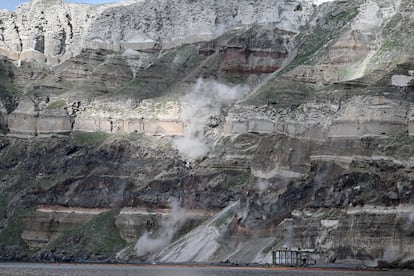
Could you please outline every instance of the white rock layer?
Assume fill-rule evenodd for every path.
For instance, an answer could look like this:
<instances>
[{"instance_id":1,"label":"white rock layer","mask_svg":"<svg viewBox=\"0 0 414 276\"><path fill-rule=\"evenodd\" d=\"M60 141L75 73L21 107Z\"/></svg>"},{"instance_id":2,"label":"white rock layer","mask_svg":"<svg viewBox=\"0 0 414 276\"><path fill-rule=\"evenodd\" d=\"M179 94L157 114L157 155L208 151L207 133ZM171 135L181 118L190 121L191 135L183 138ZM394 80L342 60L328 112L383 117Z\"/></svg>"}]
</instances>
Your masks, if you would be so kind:
<instances>
[{"instance_id":1,"label":"white rock layer","mask_svg":"<svg viewBox=\"0 0 414 276\"><path fill-rule=\"evenodd\" d=\"M213 0L199 1L177 0L127 1L118 3L99 5L65 3L61 0L34 0L17 6L16 12L0 10L0 54L15 60L28 59L44 59L50 64L57 64L77 54L84 48L105 49L116 51L170 48L193 42L211 40L230 28L238 28L256 23L274 23L275 27L289 31L298 32L300 26L307 24L315 6L328 1L299 0L295 1L269 0L258 1L240 0L219 1Z\"/></svg>"}]
</instances>

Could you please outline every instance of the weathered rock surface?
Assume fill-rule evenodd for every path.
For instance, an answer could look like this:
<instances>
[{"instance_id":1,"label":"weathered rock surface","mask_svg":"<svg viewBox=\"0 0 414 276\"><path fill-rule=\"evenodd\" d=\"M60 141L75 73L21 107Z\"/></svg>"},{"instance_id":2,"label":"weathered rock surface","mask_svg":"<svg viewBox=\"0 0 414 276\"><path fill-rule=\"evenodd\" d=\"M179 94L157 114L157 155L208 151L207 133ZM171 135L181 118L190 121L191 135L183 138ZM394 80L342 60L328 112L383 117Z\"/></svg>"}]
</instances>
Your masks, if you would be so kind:
<instances>
[{"instance_id":1,"label":"weathered rock surface","mask_svg":"<svg viewBox=\"0 0 414 276\"><path fill-rule=\"evenodd\" d=\"M96 6L65 3L61 0L35 0L18 6L16 13L1 11L1 53L15 60L32 58L40 60L45 60L50 64L57 64L73 56L78 55L83 48L96 49L103 49L115 51L136 50L147 50L156 51L162 48L171 48L190 43L210 40L221 34L226 30L256 23L273 22L278 28L291 31L298 31L300 26L306 24L313 11L312 1L308 0L291 2L281 1L262 1L258 3L252 3L248 1L228 1L224 3L216 1L203 2L193 1L127 1L116 4L109 4ZM301 9L295 9L299 4Z\"/></svg>"},{"instance_id":2,"label":"weathered rock surface","mask_svg":"<svg viewBox=\"0 0 414 276\"><path fill-rule=\"evenodd\" d=\"M412 1L209 1L130 1L99 6L71 4L56 0L37 0L21 5L15 13L2 11L0 15L0 99L0 257L12 259L30 258L71 261L100 260L154 260L170 262L270 262L272 248L306 248L312 252L310 261L320 264L348 264L372 266L413 267L414 190L414 67L412 26L414 9ZM189 160L177 149L200 152L200 157ZM175 200L186 211L176 212L171 205Z\"/></svg>"},{"instance_id":3,"label":"weathered rock surface","mask_svg":"<svg viewBox=\"0 0 414 276\"><path fill-rule=\"evenodd\" d=\"M38 207L34 214L22 218L26 226L22 233L22 239L26 241L30 248L39 250L49 242L55 239L61 235L66 231L71 230L89 221L94 217L99 214L106 211L105 209L102 210L98 209L94 210L88 209L64 208L53 208L53 206L45 208Z\"/></svg>"}]
</instances>

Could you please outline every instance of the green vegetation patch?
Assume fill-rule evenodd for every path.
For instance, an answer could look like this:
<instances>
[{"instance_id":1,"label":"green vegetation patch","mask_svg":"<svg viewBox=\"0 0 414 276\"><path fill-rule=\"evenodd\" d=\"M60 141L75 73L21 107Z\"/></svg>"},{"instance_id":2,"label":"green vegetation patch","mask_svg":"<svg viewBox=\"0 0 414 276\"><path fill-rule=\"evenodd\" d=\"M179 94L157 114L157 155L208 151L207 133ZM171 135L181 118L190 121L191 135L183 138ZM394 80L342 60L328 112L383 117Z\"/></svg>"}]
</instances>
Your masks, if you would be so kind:
<instances>
[{"instance_id":1,"label":"green vegetation patch","mask_svg":"<svg viewBox=\"0 0 414 276\"><path fill-rule=\"evenodd\" d=\"M314 94L315 90L314 85L310 83L306 83L283 79L279 78L271 81L245 100L245 103L249 104L258 105L269 104L276 105L279 107L292 107L297 106L303 103L309 97Z\"/></svg>"},{"instance_id":2,"label":"green vegetation patch","mask_svg":"<svg viewBox=\"0 0 414 276\"><path fill-rule=\"evenodd\" d=\"M382 70L385 66L390 67L405 61L406 56L411 56L414 51L414 20L412 16L412 13L414 9L414 5L412 0L402 0L400 7L399 12L390 19L386 24L382 32L382 45L373 58L368 69L371 72L375 72L375 70Z\"/></svg>"},{"instance_id":3,"label":"green vegetation patch","mask_svg":"<svg viewBox=\"0 0 414 276\"><path fill-rule=\"evenodd\" d=\"M10 112L14 109L16 105L15 98L17 95L17 90L15 86L12 81L14 74L11 68L11 65L7 64L0 60L0 102L2 102L6 108L8 112Z\"/></svg>"},{"instance_id":4,"label":"green vegetation patch","mask_svg":"<svg viewBox=\"0 0 414 276\"><path fill-rule=\"evenodd\" d=\"M247 184L249 180L250 174L251 173L241 173L239 174L234 176L230 176L227 182L229 186L241 186Z\"/></svg>"},{"instance_id":5,"label":"green vegetation patch","mask_svg":"<svg viewBox=\"0 0 414 276\"><path fill-rule=\"evenodd\" d=\"M99 131L97 132L84 132L74 131L72 134L72 138L75 143L82 146L95 146L103 143L110 135L109 133Z\"/></svg>"},{"instance_id":6,"label":"green vegetation patch","mask_svg":"<svg viewBox=\"0 0 414 276\"><path fill-rule=\"evenodd\" d=\"M280 241L276 239L274 241L262 250L263 255L264 254L267 254L275 248L279 248L282 247L282 242L284 241Z\"/></svg>"},{"instance_id":7,"label":"green vegetation patch","mask_svg":"<svg viewBox=\"0 0 414 276\"><path fill-rule=\"evenodd\" d=\"M65 107L66 103L64 100L60 100L58 101L52 102L46 107L49 109L60 109L64 107Z\"/></svg>"},{"instance_id":8,"label":"green vegetation patch","mask_svg":"<svg viewBox=\"0 0 414 276\"><path fill-rule=\"evenodd\" d=\"M220 152L222 151L231 145L232 143L231 137L223 137L222 136L215 146L215 152Z\"/></svg>"},{"instance_id":9,"label":"green vegetation patch","mask_svg":"<svg viewBox=\"0 0 414 276\"><path fill-rule=\"evenodd\" d=\"M2 190L4 189L0 189L0 221L4 218L6 217L7 208L9 199L8 196L5 191ZM1 177L1 173L0 175Z\"/></svg>"},{"instance_id":10,"label":"green vegetation patch","mask_svg":"<svg viewBox=\"0 0 414 276\"><path fill-rule=\"evenodd\" d=\"M354 1L348 1L352 3L337 3L334 7L324 18L320 20L316 27L308 32L304 32L298 35L297 39L298 43L298 48L299 50L297 55L291 63L278 74L280 75L289 71L290 71L299 65L306 64L310 64L320 59L320 57L315 57L316 53L322 49L326 45L334 42L342 32L343 28L357 16L359 12L358 9L358 5L355 5Z\"/></svg>"},{"instance_id":11,"label":"green vegetation patch","mask_svg":"<svg viewBox=\"0 0 414 276\"><path fill-rule=\"evenodd\" d=\"M67 173L60 173L56 175L53 175L53 177L41 178L37 180L36 185L37 186L46 191L47 190L59 183L61 183L66 179L71 177L70 173L66 174Z\"/></svg>"},{"instance_id":12,"label":"green vegetation patch","mask_svg":"<svg viewBox=\"0 0 414 276\"><path fill-rule=\"evenodd\" d=\"M121 238L119 231L114 222L114 214L110 211L98 215L90 221L76 228L66 232L60 237L49 245L47 249L52 249L57 253L54 255L73 256L89 256L93 259L105 259L110 257L114 257L115 253L127 245L127 242Z\"/></svg>"},{"instance_id":13,"label":"green vegetation patch","mask_svg":"<svg viewBox=\"0 0 414 276\"><path fill-rule=\"evenodd\" d=\"M386 145L385 150L387 155L393 153L402 158L407 159L414 157L414 137L409 135L408 134L407 132L403 132L398 134L391 138L392 140Z\"/></svg>"},{"instance_id":14,"label":"green vegetation patch","mask_svg":"<svg viewBox=\"0 0 414 276\"><path fill-rule=\"evenodd\" d=\"M202 70L198 67L207 57L198 54L198 47L191 45L186 45L179 48L167 50L146 69L137 71L135 78L123 87L117 90L116 94L133 99L138 103L144 99L155 98L165 96L175 89L177 84L192 72Z\"/></svg>"},{"instance_id":15,"label":"green vegetation patch","mask_svg":"<svg viewBox=\"0 0 414 276\"><path fill-rule=\"evenodd\" d=\"M26 243L21 237L23 232L24 226L23 216L27 215L34 211L31 209L16 209L12 217L8 221L5 228L0 232L0 256L16 257L27 254L29 251L29 247Z\"/></svg>"},{"instance_id":16,"label":"green vegetation patch","mask_svg":"<svg viewBox=\"0 0 414 276\"><path fill-rule=\"evenodd\" d=\"M324 17L318 20L316 26L310 28L301 32L295 39L297 46L297 54L293 60L284 68L277 73L274 78L248 98L245 102L248 104L264 104L269 103L284 107L290 107L299 105L315 91L314 85L310 83L300 83L283 79L279 77L288 72L301 65L313 65L318 63L326 57L329 47L335 43L344 31L358 14L358 1L349 1L347 2L334 2L326 12Z\"/></svg>"},{"instance_id":17,"label":"green vegetation patch","mask_svg":"<svg viewBox=\"0 0 414 276\"><path fill-rule=\"evenodd\" d=\"M8 169L15 167L19 164L19 160L21 160L26 157L27 151L27 150L26 146L24 142L20 143L12 143L1 151L0 152L0 161L2 165L3 168Z\"/></svg>"}]
</instances>

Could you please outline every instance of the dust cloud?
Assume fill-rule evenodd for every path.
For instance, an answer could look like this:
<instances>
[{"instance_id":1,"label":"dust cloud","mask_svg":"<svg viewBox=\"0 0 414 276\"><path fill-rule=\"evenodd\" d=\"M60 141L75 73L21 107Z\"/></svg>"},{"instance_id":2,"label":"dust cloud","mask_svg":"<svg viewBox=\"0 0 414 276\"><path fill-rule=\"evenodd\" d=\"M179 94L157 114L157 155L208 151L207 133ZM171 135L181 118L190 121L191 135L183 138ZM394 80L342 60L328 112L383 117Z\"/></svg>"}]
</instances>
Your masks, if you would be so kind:
<instances>
[{"instance_id":1,"label":"dust cloud","mask_svg":"<svg viewBox=\"0 0 414 276\"><path fill-rule=\"evenodd\" d=\"M239 85L235 86L229 86L218 82L214 80L206 80L198 79L191 92L182 98L181 101L183 106L181 111L180 118L185 124L184 136L174 139L174 145L182 157L188 161L195 161L200 159L207 155L211 148L205 134L208 127L214 117L220 115L223 107L224 106L234 103L246 93L247 88Z\"/></svg>"},{"instance_id":2,"label":"dust cloud","mask_svg":"<svg viewBox=\"0 0 414 276\"><path fill-rule=\"evenodd\" d=\"M155 252L163 248L169 244L178 230L187 220L193 216L191 212L181 207L178 201L174 199L171 204L171 210L167 217L161 221L160 229L156 233L152 233L146 232L140 237L136 243L135 248L138 257L144 256Z\"/></svg>"}]
</instances>

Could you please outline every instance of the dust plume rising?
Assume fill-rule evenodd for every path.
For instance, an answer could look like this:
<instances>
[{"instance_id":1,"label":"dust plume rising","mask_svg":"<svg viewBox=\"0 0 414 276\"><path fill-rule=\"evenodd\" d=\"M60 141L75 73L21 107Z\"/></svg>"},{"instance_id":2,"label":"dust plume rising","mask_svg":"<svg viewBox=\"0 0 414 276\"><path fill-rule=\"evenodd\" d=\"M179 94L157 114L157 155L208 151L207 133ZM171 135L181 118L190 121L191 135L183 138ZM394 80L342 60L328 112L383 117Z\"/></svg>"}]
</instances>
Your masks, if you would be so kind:
<instances>
[{"instance_id":1,"label":"dust plume rising","mask_svg":"<svg viewBox=\"0 0 414 276\"><path fill-rule=\"evenodd\" d=\"M174 139L174 145L182 157L188 161L195 161L200 159L207 155L211 148L205 134L209 125L214 117L220 115L222 111L222 107L234 103L246 93L248 87L240 86L229 86L218 82L214 80L206 80L198 79L191 92L181 99L183 106L181 111L180 118L185 124L184 136Z\"/></svg>"},{"instance_id":2,"label":"dust plume rising","mask_svg":"<svg viewBox=\"0 0 414 276\"><path fill-rule=\"evenodd\" d=\"M154 253L168 245L171 241L176 233L180 228L187 220L193 216L191 212L180 206L178 201L174 199L171 204L171 210L167 217L161 221L160 229L155 233L146 232L140 237L136 243L135 247L136 253L138 257L145 256L149 254Z\"/></svg>"}]
</instances>

